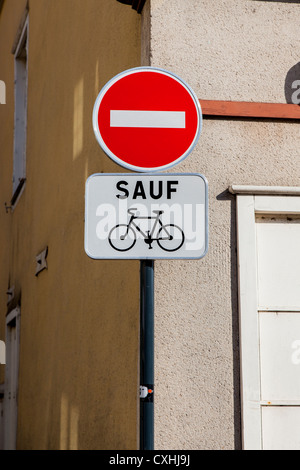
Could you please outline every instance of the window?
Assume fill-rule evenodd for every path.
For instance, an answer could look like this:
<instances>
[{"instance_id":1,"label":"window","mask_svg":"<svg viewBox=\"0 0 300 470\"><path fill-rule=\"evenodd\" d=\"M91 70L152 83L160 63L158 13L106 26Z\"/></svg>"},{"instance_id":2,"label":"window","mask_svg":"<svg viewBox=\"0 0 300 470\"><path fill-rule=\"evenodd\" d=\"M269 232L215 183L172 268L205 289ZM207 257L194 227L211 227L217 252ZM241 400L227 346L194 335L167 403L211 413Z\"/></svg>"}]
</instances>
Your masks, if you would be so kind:
<instances>
[{"instance_id":1,"label":"window","mask_svg":"<svg viewBox=\"0 0 300 470\"><path fill-rule=\"evenodd\" d=\"M3 407L4 399L4 384L0 384L0 450L3 450L4 448L4 418L3 420L4 412L4 405Z\"/></svg>"},{"instance_id":2,"label":"window","mask_svg":"<svg viewBox=\"0 0 300 470\"><path fill-rule=\"evenodd\" d=\"M26 19L21 30L21 33L16 46L14 55L15 59L15 118L14 141L13 175L13 190L12 205L15 203L25 182L26 168L26 136L27 114L27 61L28 39L28 16Z\"/></svg>"},{"instance_id":3,"label":"window","mask_svg":"<svg viewBox=\"0 0 300 470\"><path fill-rule=\"evenodd\" d=\"M259 188L250 195L243 187L231 192L237 192L237 211L240 335L243 448L247 450L300 450L300 242L300 188L279 188L272 190Z\"/></svg>"},{"instance_id":4,"label":"window","mask_svg":"<svg viewBox=\"0 0 300 470\"><path fill-rule=\"evenodd\" d=\"M4 398L4 446L5 450L16 450L17 426L17 413L18 391L19 354L20 326L20 309L18 306L8 314L6 318L6 358L5 375Z\"/></svg>"}]
</instances>

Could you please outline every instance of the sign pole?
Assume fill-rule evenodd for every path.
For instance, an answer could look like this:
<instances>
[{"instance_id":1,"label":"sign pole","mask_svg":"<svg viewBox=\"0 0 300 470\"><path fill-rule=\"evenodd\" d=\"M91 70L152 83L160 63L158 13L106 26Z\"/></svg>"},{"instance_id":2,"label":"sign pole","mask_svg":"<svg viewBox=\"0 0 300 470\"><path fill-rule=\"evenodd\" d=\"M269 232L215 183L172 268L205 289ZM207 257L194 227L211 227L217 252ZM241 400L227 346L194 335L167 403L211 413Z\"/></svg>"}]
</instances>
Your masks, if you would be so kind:
<instances>
[{"instance_id":1,"label":"sign pole","mask_svg":"<svg viewBox=\"0 0 300 470\"><path fill-rule=\"evenodd\" d=\"M140 263L140 450L154 450L154 358L154 260L141 260Z\"/></svg>"},{"instance_id":2,"label":"sign pole","mask_svg":"<svg viewBox=\"0 0 300 470\"><path fill-rule=\"evenodd\" d=\"M85 205L85 252L91 259L140 259L140 450L154 450L154 259L200 259L206 254L208 246L208 204L206 179L201 174L146 174L169 169L187 157L196 146L202 129L202 110L196 94L182 79L173 73L156 67L137 67L120 73L107 82L98 95L94 104L92 120L95 136L102 150L116 163L132 171L146 173L142 176L131 174L92 174L86 182ZM142 230L144 220L152 221L150 230ZM142 216L137 208L138 201L143 207ZM179 208L176 212L176 223L173 223L174 207Z\"/></svg>"}]
</instances>

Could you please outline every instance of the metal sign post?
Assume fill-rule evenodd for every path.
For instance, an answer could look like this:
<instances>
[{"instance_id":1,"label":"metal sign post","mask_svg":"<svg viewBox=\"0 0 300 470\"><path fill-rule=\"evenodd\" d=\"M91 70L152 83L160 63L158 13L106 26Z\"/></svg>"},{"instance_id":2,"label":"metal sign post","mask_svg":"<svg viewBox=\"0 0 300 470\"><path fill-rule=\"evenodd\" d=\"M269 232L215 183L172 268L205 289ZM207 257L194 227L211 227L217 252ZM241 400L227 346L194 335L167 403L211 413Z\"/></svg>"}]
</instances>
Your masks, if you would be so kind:
<instances>
[{"instance_id":1,"label":"metal sign post","mask_svg":"<svg viewBox=\"0 0 300 470\"><path fill-rule=\"evenodd\" d=\"M205 256L208 248L208 188L206 178L199 174L157 174L146 174L140 175L115 173L117 174L95 174L90 176L86 182L85 249L87 255L94 259L140 259L140 450L153 450L154 446L154 259L200 259Z\"/></svg>"},{"instance_id":2,"label":"metal sign post","mask_svg":"<svg viewBox=\"0 0 300 470\"><path fill-rule=\"evenodd\" d=\"M115 162L126 168L144 174L96 174L89 177L86 183L85 224L85 250L88 256L94 259L140 259L140 450L154 450L154 259L202 259L208 250L208 188L206 178L199 174L158 174L157 172L169 169L187 157L197 144L202 128L202 113L198 98L191 88L178 76L163 69L152 67L138 67L123 72L111 79L98 94L93 110L93 127L96 139L104 152Z\"/></svg>"},{"instance_id":3,"label":"metal sign post","mask_svg":"<svg viewBox=\"0 0 300 470\"><path fill-rule=\"evenodd\" d=\"M140 262L140 353L140 450L154 450L154 260L145 260Z\"/></svg>"}]
</instances>

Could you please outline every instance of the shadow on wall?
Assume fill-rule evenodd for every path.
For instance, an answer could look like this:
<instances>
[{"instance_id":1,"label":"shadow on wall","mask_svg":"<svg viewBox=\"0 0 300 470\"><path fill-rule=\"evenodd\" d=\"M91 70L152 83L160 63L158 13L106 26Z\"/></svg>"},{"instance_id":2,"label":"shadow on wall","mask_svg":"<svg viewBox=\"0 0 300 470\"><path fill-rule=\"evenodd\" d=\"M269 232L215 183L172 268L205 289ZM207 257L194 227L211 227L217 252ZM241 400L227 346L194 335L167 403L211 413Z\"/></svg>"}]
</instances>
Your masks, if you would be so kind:
<instances>
[{"instance_id":1,"label":"shadow on wall","mask_svg":"<svg viewBox=\"0 0 300 470\"><path fill-rule=\"evenodd\" d=\"M238 295L238 279L237 244L236 199L227 189L215 197L220 202L230 201L231 207L231 219L230 236L231 258L231 291L232 313L232 322L233 372L233 382L234 390L233 394L234 410L234 450L242 450L241 421L241 408L240 385L240 360L239 337L239 318Z\"/></svg>"},{"instance_id":2,"label":"shadow on wall","mask_svg":"<svg viewBox=\"0 0 300 470\"><path fill-rule=\"evenodd\" d=\"M285 90L284 88L285 94L286 102L290 104L300 104L300 62L296 64L288 71L285 82Z\"/></svg>"}]
</instances>

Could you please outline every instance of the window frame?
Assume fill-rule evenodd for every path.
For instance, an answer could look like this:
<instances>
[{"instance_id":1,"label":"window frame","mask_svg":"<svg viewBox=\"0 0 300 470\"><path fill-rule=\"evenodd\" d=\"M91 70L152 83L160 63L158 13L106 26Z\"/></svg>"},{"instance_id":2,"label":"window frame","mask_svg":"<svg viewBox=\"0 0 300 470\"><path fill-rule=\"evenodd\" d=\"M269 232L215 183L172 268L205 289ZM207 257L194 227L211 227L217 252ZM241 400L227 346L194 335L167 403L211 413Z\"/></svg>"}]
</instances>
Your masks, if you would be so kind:
<instances>
[{"instance_id":1,"label":"window frame","mask_svg":"<svg viewBox=\"0 0 300 470\"><path fill-rule=\"evenodd\" d=\"M278 215L300 215L300 188L284 187L271 188L264 187L230 186L230 192L237 195L236 209L237 213L237 245L238 267L238 289L240 340L240 374L242 418L242 441L244 450L262 450L262 406L266 405L261 399L261 394L259 344L259 311L257 285L256 240L256 215L263 214L267 216Z\"/></svg>"},{"instance_id":2,"label":"window frame","mask_svg":"<svg viewBox=\"0 0 300 470\"><path fill-rule=\"evenodd\" d=\"M12 193L11 206L15 205L23 191L26 179L26 157L27 135L27 103L28 81L28 51L29 29L29 16L27 11L21 25L13 48L14 60L14 80L15 85L14 89L15 101L14 124L14 137L13 160L13 183ZM26 52L25 63L25 69L21 63L22 59L21 55L25 45Z\"/></svg>"},{"instance_id":3,"label":"window frame","mask_svg":"<svg viewBox=\"0 0 300 470\"><path fill-rule=\"evenodd\" d=\"M16 450L18 411L18 387L19 365L20 337L20 316L21 314L20 307L16 307L7 314L6 319L6 361L5 370L4 393L4 450ZM11 344L11 327L15 325L16 331L16 339L14 344ZM15 406L12 406L9 401L11 397L11 393L15 393ZM11 354L16 359L14 363L15 369L11 370ZM11 348L15 346L15 350L13 352ZM12 389L14 384L16 389Z\"/></svg>"}]
</instances>

